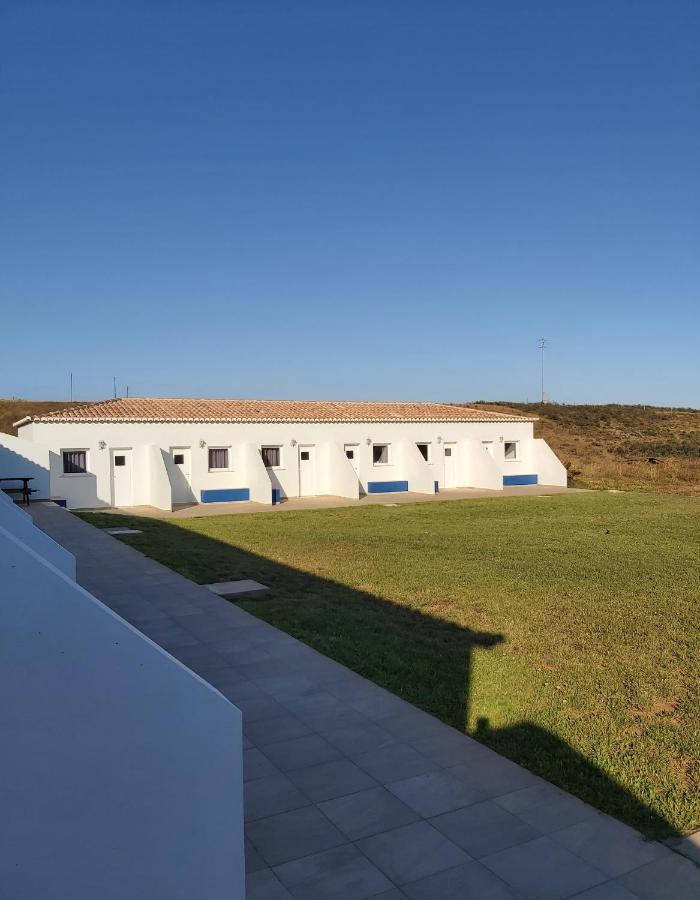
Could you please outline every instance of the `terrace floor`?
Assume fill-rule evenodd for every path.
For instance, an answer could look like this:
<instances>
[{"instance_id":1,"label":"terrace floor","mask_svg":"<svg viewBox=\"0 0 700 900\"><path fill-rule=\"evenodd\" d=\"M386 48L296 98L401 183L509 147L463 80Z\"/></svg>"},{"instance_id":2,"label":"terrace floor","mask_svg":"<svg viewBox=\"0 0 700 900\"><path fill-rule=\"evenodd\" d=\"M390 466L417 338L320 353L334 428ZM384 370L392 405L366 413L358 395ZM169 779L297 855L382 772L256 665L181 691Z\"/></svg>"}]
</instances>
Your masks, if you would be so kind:
<instances>
[{"instance_id":1,"label":"terrace floor","mask_svg":"<svg viewBox=\"0 0 700 900\"><path fill-rule=\"evenodd\" d=\"M517 898L600 900L679 900L700 897L700 870L690 861L571 796L280 631L50 503L30 506L37 525L77 556L79 582L112 609L210 683L242 710L244 723L245 804L248 900L402 898L513 900Z\"/></svg>"},{"instance_id":2,"label":"terrace floor","mask_svg":"<svg viewBox=\"0 0 700 900\"><path fill-rule=\"evenodd\" d=\"M302 510L344 507L431 502L466 499L500 498L518 496L544 496L581 490L555 486L535 485L505 487L501 491L470 488L444 489L438 494L424 494L405 492L363 495L358 500L328 495L284 499L281 504L269 506L253 502L232 502L179 504L170 512L146 506L123 508L110 508L99 511L123 514L164 518L191 518L261 512Z\"/></svg>"}]
</instances>

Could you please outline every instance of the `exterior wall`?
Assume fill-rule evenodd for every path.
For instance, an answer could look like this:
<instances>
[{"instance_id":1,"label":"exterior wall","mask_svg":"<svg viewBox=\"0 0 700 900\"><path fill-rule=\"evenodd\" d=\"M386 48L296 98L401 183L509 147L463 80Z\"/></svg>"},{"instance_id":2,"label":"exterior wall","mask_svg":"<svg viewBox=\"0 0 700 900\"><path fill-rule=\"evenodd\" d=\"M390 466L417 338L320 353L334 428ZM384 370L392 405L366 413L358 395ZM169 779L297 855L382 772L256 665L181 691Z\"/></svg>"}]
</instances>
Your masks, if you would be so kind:
<instances>
[{"instance_id":1,"label":"exterior wall","mask_svg":"<svg viewBox=\"0 0 700 900\"><path fill-rule=\"evenodd\" d=\"M31 435L31 424L25 437L18 437L0 432L0 477L30 477L34 479L30 484L31 489L37 490L32 499L48 499L50 495L50 482L49 471L50 467L49 448L33 441ZM12 487L21 486L21 482L12 483Z\"/></svg>"},{"instance_id":2,"label":"exterior wall","mask_svg":"<svg viewBox=\"0 0 700 900\"><path fill-rule=\"evenodd\" d=\"M483 489L498 490L502 489L503 483L503 472L497 461L485 450L481 441L468 440L463 443L462 451L464 455L467 473L467 481L470 486Z\"/></svg>"},{"instance_id":3,"label":"exterior wall","mask_svg":"<svg viewBox=\"0 0 700 900\"><path fill-rule=\"evenodd\" d=\"M408 440L402 440L398 447L400 463L404 479L408 480L410 490L419 493L435 494L435 478L434 467L425 461L415 442Z\"/></svg>"},{"instance_id":4,"label":"exterior wall","mask_svg":"<svg viewBox=\"0 0 700 900\"><path fill-rule=\"evenodd\" d=\"M532 471L537 472L539 477L539 483L545 485L566 487L568 482L568 475L567 470L544 439L533 439L530 446Z\"/></svg>"},{"instance_id":5,"label":"exterior wall","mask_svg":"<svg viewBox=\"0 0 700 900\"><path fill-rule=\"evenodd\" d=\"M110 448L137 448L152 444L161 448L168 456L171 447L191 447L191 483L194 500L199 501L203 490L249 488L252 498L264 503L267 491L245 445L281 446L280 467L266 470L271 487L279 488L283 496L299 496L299 445L314 445L316 458L318 493L322 492L323 445L330 441L343 448L344 444L357 444L360 465L360 489L366 493L368 482L391 482L407 480L401 442L428 442L431 446L428 483L444 483L444 461L441 444L456 442L459 449L459 487L470 486L474 468L470 461L473 455L466 442L492 441L496 471L503 475L531 474L537 458L530 451L533 429L531 422L485 422L481 423L280 423L222 424L173 423L133 424L103 423L33 423L30 427L36 440L51 448L51 488L54 495L67 497L69 508L111 506ZM87 449L89 475L62 475L61 454L62 449ZM148 494L149 465L139 462L138 453L133 453L134 502ZM225 471L208 471L208 452L209 447L229 447L230 468ZM372 465L372 443L387 443L391 446L389 464ZM513 461L504 460L504 441L519 441L519 457Z\"/></svg>"},{"instance_id":6,"label":"exterior wall","mask_svg":"<svg viewBox=\"0 0 700 900\"><path fill-rule=\"evenodd\" d=\"M353 499L358 499L360 495L360 484L354 469L345 454L343 447L334 441L326 441L319 447L319 464L318 483L319 493Z\"/></svg>"},{"instance_id":7,"label":"exterior wall","mask_svg":"<svg viewBox=\"0 0 700 900\"><path fill-rule=\"evenodd\" d=\"M0 682L3 688L0 764L5 785L0 823L0 881L3 897L82 900L140 898L244 900L241 715L224 697L83 590L4 527L0 526Z\"/></svg>"},{"instance_id":8,"label":"exterior wall","mask_svg":"<svg viewBox=\"0 0 700 900\"><path fill-rule=\"evenodd\" d=\"M44 532L34 525L32 517L6 494L0 490L0 526L19 540L73 581L76 577L76 561L73 555Z\"/></svg>"}]
</instances>

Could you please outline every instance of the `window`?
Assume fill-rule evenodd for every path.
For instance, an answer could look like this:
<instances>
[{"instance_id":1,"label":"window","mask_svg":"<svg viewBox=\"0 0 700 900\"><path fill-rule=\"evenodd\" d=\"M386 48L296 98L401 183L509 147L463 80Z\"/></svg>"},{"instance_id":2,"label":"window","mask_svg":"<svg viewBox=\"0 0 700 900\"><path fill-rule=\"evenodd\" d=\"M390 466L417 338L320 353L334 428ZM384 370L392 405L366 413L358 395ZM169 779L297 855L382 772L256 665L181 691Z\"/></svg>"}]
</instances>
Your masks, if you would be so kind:
<instances>
[{"instance_id":1,"label":"window","mask_svg":"<svg viewBox=\"0 0 700 900\"><path fill-rule=\"evenodd\" d=\"M300 459L303 461L309 461L310 459L310 455L309 451L300 451Z\"/></svg>"},{"instance_id":2,"label":"window","mask_svg":"<svg viewBox=\"0 0 700 900\"><path fill-rule=\"evenodd\" d=\"M385 465L389 464L389 444L374 444L372 448L373 458L373 465Z\"/></svg>"},{"instance_id":3,"label":"window","mask_svg":"<svg viewBox=\"0 0 700 900\"><path fill-rule=\"evenodd\" d=\"M184 465L184 454L180 453L175 453L173 458L174 460L174 464L177 465Z\"/></svg>"},{"instance_id":4,"label":"window","mask_svg":"<svg viewBox=\"0 0 700 900\"><path fill-rule=\"evenodd\" d=\"M208 465L210 470L225 469L229 468L229 448L209 448L208 453Z\"/></svg>"},{"instance_id":5,"label":"window","mask_svg":"<svg viewBox=\"0 0 700 900\"><path fill-rule=\"evenodd\" d=\"M62 452L63 466L63 473L72 475L77 474L87 474L87 450L65 450Z\"/></svg>"},{"instance_id":6,"label":"window","mask_svg":"<svg viewBox=\"0 0 700 900\"><path fill-rule=\"evenodd\" d=\"M417 443L417 447L426 462L430 463L430 443Z\"/></svg>"},{"instance_id":7,"label":"window","mask_svg":"<svg viewBox=\"0 0 700 900\"><path fill-rule=\"evenodd\" d=\"M517 460L518 456L518 441L504 441L504 458L507 460Z\"/></svg>"},{"instance_id":8,"label":"window","mask_svg":"<svg viewBox=\"0 0 700 900\"><path fill-rule=\"evenodd\" d=\"M353 449L346 449L345 452L346 457L350 460L353 460L355 457L355 450Z\"/></svg>"},{"instance_id":9,"label":"window","mask_svg":"<svg viewBox=\"0 0 700 900\"><path fill-rule=\"evenodd\" d=\"M261 454L265 467L270 468L276 468L280 466L280 461L281 455L279 446L263 446L261 449Z\"/></svg>"},{"instance_id":10,"label":"window","mask_svg":"<svg viewBox=\"0 0 700 900\"><path fill-rule=\"evenodd\" d=\"M444 452L444 456L447 457L451 457L452 455L452 448L450 447L445 447Z\"/></svg>"},{"instance_id":11,"label":"window","mask_svg":"<svg viewBox=\"0 0 700 900\"><path fill-rule=\"evenodd\" d=\"M121 467L126 465L126 457L123 455L114 455L114 467Z\"/></svg>"}]
</instances>

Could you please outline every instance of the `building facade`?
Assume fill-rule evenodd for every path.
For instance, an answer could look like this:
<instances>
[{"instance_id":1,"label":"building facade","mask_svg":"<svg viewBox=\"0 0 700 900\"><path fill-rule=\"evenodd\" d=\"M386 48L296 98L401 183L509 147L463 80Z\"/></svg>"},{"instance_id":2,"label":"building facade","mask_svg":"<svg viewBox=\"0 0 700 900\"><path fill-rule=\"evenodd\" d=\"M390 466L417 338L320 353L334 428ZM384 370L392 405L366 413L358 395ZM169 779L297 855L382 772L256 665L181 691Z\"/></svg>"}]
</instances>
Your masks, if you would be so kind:
<instances>
[{"instance_id":1,"label":"building facade","mask_svg":"<svg viewBox=\"0 0 700 900\"><path fill-rule=\"evenodd\" d=\"M566 470L545 442L532 436L535 419L444 404L416 403L255 401L122 398L32 417L18 423L18 441L38 454L46 453L50 496L65 501L69 508L127 507L144 504L167 510L178 504L241 501L272 504L288 497L327 495L356 498L366 493L433 492L468 487L501 490L504 485L523 484L566 485Z\"/></svg>"}]
</instances>

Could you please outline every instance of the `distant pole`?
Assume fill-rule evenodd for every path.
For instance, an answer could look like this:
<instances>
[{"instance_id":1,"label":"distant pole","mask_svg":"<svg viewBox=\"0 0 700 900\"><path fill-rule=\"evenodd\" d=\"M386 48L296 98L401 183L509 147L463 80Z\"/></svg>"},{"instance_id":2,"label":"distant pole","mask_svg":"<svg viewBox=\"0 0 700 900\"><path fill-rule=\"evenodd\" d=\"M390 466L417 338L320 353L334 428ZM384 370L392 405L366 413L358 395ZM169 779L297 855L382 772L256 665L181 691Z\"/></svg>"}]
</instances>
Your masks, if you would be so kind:
<instances>
[{"instance_id":1,"label":"distant pole","mask_svg":"<svg viewBox=\"0 0 700 900\"><path fill-rule=\"evenodd\" d=\"M70 400L72 403L73 399L73 374L74 373L70 372Z\"/></svg>"},{"instance_id":2,"label":"distant pole","mask_svg":"<svg viewBox=\"0 0 700 900\"><path fill-rule=\"evenodd\" d=\"M117 391L116 376L113 376L113 394L115 400L117 397Z\"/></svg>"},{"instance_id":3,"label":"distant pole","mask_svg":"<svg viewBox=\"0 0 700 900\"><path fill-rule=\"evenodd\" d=\"M540 351L541 357L540 373L541 377L541 404L545 403L544 371L544 353L549 340L543 337L538 340L538 347Z\"/></svg>"},{"instance_id":4,"label":"distant pole","mask_svg":"<svg viewBox=\"0 0 700 900\"><path fill-rule=\"evenodd\" d=\"M129 387L127 384L126 389L126 396L128 399L129 395Z\"/></svg>"}]
</instances>

